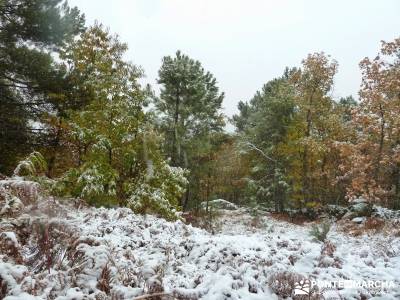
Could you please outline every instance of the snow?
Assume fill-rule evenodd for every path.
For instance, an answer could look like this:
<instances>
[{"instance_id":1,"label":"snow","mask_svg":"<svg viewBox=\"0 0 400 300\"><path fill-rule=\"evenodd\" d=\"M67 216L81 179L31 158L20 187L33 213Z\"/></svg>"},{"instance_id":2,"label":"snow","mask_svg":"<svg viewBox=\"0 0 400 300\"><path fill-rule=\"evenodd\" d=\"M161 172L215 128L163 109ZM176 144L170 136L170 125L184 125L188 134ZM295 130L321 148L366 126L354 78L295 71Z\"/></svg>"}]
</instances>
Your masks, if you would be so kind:
<instances>
[{"instance_id":1,"label":"snow","mask_svg":"<svg viewBox=\"0 0 400 300\"><path fill-rule=\"evenodd\" d=\"M205 209L207 208L207 205L212 208L215 209L238 210L238 206L233 203L223 199L214 199L216 200L212 200L207 203L208 202L202 202L201 205L202 208Z\"/></svg>"},{"instance_id":2,"label":"snow","mask_svg":"<svg viewBox=\"0 0 400 300\"><path fill-rule=\"evenodd\" d=\"M16 236L14 232L2 232L1 234L0 232L0 237L5 239L6 240L10 241L14 246L18 246L18 241Z\"/></svg>"},{"instance_id":3,"label":"snow","mask_svg":"<svg viewBox=\"0 0 400 300\"><path fill-rule=\"evenodd\" d=\"M0 251L0 275L9 285L7 300L22 299L53 299L62 300L85 299L132 299L137 296L153 291L160 287L165 293L171 293L176 299L279 299L269 284L271 275L286 271L316 280L387 280L396 282L396 288L376 292L364 287L353 289L343 289L336 291L344 299L360 299L360 295L376 299L400 299L400 238L386 232L356 236L350 236L338 225L334 225L327 237L336 248L332 256L321 253L322 243L313 241L309 233L312 224L297 225L277 220L268 214L259 217L258 227L250 226L253 218L243 210L223 210L215 226L218 230L216 234L187 225L180 221L170 222L151 216L134 215L128 208L109 209L101 208L74 208L72 204L53 204L51 217L42 211L34 211L31 222L47 220L49 224L60 223L56 230L63 230L69 234L70 248L66 247L65 259L61 265L54 264L51 270L36 272L29 266L18 265ZM106 265L110 268L112 280L109 295L99 290L99 277ZM22 243L19 234L6 233L25 254L27 249L35 240L32 233L28 243ZM76 244L76 254L82 255L72 267L70 256ZM38 207L47 207L49 203L42 203Z\"/></svg>"},{"instance_id":4,"label":"snow","mask_svg":"<svg viewBox=\"0 0 400 300\"><path fill-rule=\"evenodd\" d=\"M355 217L357 218L353 218L352 221L353 222L359 224L364 223L366 221L366 217Z\"/></svg>"},{"instance_id":5,"label":"snow","mask_svg":"<svg viewBox=\"0 0 400 300\"><path fill-rule=\"evenodd\" d=\"M31 204L37 201L39 197L40 185L36 182L24 180L25 179L21 177L13 177L13 178L2 180L0 180L0 194L12 193L14 197L18 197L23 203L25 205Z\"/></svg>"}]
</instances>

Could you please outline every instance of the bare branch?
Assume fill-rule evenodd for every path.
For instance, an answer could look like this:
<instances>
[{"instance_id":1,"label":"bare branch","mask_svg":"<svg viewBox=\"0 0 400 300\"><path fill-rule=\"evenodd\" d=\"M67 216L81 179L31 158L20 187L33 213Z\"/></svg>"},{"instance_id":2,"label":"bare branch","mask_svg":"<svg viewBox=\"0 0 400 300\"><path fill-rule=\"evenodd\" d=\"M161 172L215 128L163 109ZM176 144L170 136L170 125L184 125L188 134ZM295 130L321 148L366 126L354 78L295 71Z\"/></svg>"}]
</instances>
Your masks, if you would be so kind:
<instances>
[{"instance_id":1,"label":"bare branch","mask_svg":"<svg viewBox=\"0 0 400 300\"><path fill-rule=\"evenodd\" d=\"M247 141L243 143L245 144L245 145L249 147L249 148L258 152L265 158L270 161L275 162L273 163L277 163L277 161L270 157L263 151L255 145L252 143Z\"/></svg>"}]
</instances>

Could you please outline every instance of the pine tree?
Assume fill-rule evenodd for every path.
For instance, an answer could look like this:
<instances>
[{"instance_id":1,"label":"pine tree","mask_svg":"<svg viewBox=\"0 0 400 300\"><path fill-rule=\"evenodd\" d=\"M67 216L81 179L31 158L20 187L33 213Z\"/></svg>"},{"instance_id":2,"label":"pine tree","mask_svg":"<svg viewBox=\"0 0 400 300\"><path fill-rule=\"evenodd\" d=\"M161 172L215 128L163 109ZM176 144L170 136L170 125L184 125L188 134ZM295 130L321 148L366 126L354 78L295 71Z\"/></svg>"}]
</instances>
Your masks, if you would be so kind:
<instances>
[{"instance_id":1,"label":"pine tree","mask_svg":"<svg viewBox=\"0 0 400 300\"><path fill-rule=\"evenodd\" d=\"M212 133L221 131L224 125L223 116L220 111L224 94L219 92L216 80L210 72L206 72L199 61L196 61L178 51L175 57L165 56L159 72L159 76L158 83L162 85L160 97L155 99L155 106L162 116L161 127L165 137L165 148L166 154L170 157L172 165L189 169L191 172L190 186L195 187L197 179L194 178L197 166L194 164L197 158L206 156L211 147L209 137ZM182 206L186 207L188 203L190 190L188 190Z\"/></svg>"},{"instance_id":2,"label":"pine tree","mask_svg":"<svg viewBox=\"0 0 400 300\"><path fill-rule=\"evenodd\" d=\"M45 111L56 111L61 100L58 96L64 88L64 72L55 62L52 56L70 40L84 28L84 18L76 8L71 8L60 0L34 0L30 1L16 0L1 0L0 5L0 112L0 154L0 172L10 173L15 163L33 149L45 144L45 130L40 127L31 125L39 121Z\"/></svg>"},{"instance_id":3,"label":"pine tree","mask_svg":"<svg viewBox=\"0 0 400 300\"><path fill-rule=\"evenodd\" d=\"M282 148L287 142L288 129L293 120L293 116L295 111L294 100L294 91L288 80L287 71L284 76L270 81L263 86L262 90L256 93L249 103L239 103L240 115L233 117L239 133L239 145L244 153L250 157L251 165L250 177L248 180L248 190L250 201L257 204L264 205L274 205L276 211L283 211L288 199L290 189L289 182L289 167L290 159L286 155L282 155Z\"/></svg>"}]
</instances>

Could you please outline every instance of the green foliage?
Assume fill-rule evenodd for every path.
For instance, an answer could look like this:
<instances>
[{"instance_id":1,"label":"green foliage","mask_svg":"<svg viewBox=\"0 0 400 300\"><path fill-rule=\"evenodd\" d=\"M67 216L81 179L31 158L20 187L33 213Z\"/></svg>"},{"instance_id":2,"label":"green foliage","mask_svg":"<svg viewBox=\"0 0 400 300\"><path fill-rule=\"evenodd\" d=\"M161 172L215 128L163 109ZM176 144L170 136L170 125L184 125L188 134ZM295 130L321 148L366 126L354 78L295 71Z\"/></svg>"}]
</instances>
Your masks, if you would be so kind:
<instances>
[{"instance_id":1,"label":"green foliage","mask_svg":"<svg viewBox=\"0 0 400 300\"><path fill-rule=\"evenodd\" d=\"M338 103L338 107L342 112L342 120L345 122L350 122L352 119L352 111L357 107L357 103L353 97L351 96L347 96L349 97L341 98L340 99Z\"/></svg>"},{"instance_id":2,"label":"green foliage","mask_svg":"<svg viewBox=\"0 0 400 300\"><path fill-rule=\"evenodd\" d=\"M119 204L116 191L118 179L118 175L115 170L110 168L108 164L92 163L87 163L78 168L73 168L69 170L60 178L56 182L52 187L51 193L60 196L66 196L84 199L91 205L108 207Z\"/></svg>"},{"instance_id":3,"label":"green foliage","mask_svg":"<svg viewBox=\"0 0 400 300\"><path fill-rule=\"evenodd\" d=\"M224 94L219 92L216 79L210 72L206 72L199 62L192 59L178 51L175 57L168 56L164 57L159 73L158 83L162 85L160 97L155 99L155 105L160 117L160 127L165 136L164 145L164 150L167 156L171 158L171 165L190 169L189 189L183 202L184 209L188 206L189 199L202 199L200 181L209 173L213 145L212 138L215 133L221 132L224 125L223 116L220 111ZM212 196L208 194L205 198Z\"/></svg>"},{"instance_id":4,"label":"green foliage","mask_svg":"<svg viewBox=\"0 0 400 300\"><path fill-rule=\"evenodd\" d=\"M53 59L55 53L84 28L84 18L76 8L70 8L60 0L1 0L0 6L0 112L0 172L10 174L19 159L33 151L32 145L48 146L51 133L32 127L33 121L42 122L44 112L51 110L56 113L61 99L59 95L65 89L65 78L63 70Z\"/></svg>"},{"instance_id":5,"label":"green foliage","mask_svg":"<svg viewBox=\"0 0 400 300\"><path fill-rule=\"evenodd\" d=\"M186 172L179 167L171 167L166 162L162 162L156 166L155 165L154 174L148 176L141 182L128 185L130 196L128 200L128 206L132 208L133 211L140 213L154 213L162 216L170 220L174 220L178 218L177 212L179 209L179 205L178 200L182 195L188 182L185 176Z\"/></svg>"},{"instance_id":6,"label":"green foliage","mask_svg":"<svg viewBox=\"0 0 400 300\"><path fill-rule=\"evenodd\" d=\"M382 44L381 54L373 60L365 59L360 64L363 76L359 105L351 96L335 101L330 97L338 64L324 53L313 53L303 60L301 68L286 69L281 77L269 81L247 102L239 101L239 114L231 118L237 130L235 135L223 133L224 119L221 109L224 94L219 90L216 78L197 61L178 51L175 56L164 56L159 73L160 97L140 85L144 73L141 68L123 59L128 46L97 23L88 29L84 28L84 17L77 8L71 8L63 0L0 0L0 172L8 174L20 175L37 181L55 194L82 198L92 205L129 205L135 212L156 214L175 220L177 209L198 207L199 203L216 198L225 198L233 202L246 201L256 215L259 207L272 207L281 212L287 207L305 208L310 210L329 203L337 204L361 195L372 201L383 200L394 207L400 207L400 179L398 77L400 40ZM145 110L150 98L154 100L154 111ZM326 229L322 228L316 235L323 237ZM58 180L49 179L62 175Z\"/></svg>"},{"instance_id":7,"label":"green foliage","mask_svg":"<svg viewBox=\"0 0 400 300\"><path fill-rule=\"evenodd\" d=\"M283 148L287 141L288 128L293 122L293 115L295 110L294 101L294 92L288 80L287 73L292 72L288 70L282 78L275 79L264 85L263 89L254 96L249 103L239 103L240 114L233 118L236 125L239 136L239 145L243 154L250 157L251 165L250 173L251 177L247 181L247 192L251 206L262 204L265 205L274 205L276 210L282 211L286 203L290 190L288 169L290 164L290 157L283 154Z\"/></svg>"},{"instance_id":8,"label":"green foliage","mask_svg":"<svg viewBox=\"0 0 400 300\"><path fill-rule=\"evenodd\" d=\"M181 168L171 168L163 159L159 150L161 138L151 125L151 117L143 111L148 93L138 82L142 76L142 71L136 66L123 60L123 56L127 49L126 44L120 42L118 38L112 35L99 24L95 24L66 48L62 55L70 78L76 84L72 95L84 101L84 107L79 110L69 110L65 120L65 143L70 145L74 157L75 167L69 169L54 187L54 193L85 199L89 204L100 206L127 205L137 212L142 213L150 212L158 214L169 219L175 218L178 208L178 200L182 195L186 184L185 173Z\"/></svg>"},{"instance_id":9,"label":"green foliage","mask_svg":"<svg viewBox=\"0 0 400 300\"><path fill-rule=\"evenodd\" d=\"M315 53L309 55L302 63L302 68L286 69L283 76L267 83L260 92L256 93L249 103L239 103L240 114L233 118L239 137L242 154L248 156L252 163L249 172L248 193L255 197L257 202L274 205L276 211L283 211L285 207L291 207L300 208L315 204L335 203L339 200L344 201L345 190L343 185L336 183L342 172L337 166L341 159L339 144L348 141L354 132L348 127L354 102L352 98L342 99L338 104L328 94L333 84L333 78L337 69L337 63L323 53Z\"/></svg>"},{"instance_id":10,"label":"green foliage","mask_svg":"<svg viewBox=\"0 0 400 300\"><path fill-rule=\"evenodd\" d=\"M311 229L310 234L316 241L323 242L325 241L330 230L331 226L331 224L327 222L323 222L319 227L318 224L314 224Z\"/></svg>"},{"instance_id":11,"label":"green foliage","mask_svg":"<svg viewBox=\"0 0 400 300\"><path fill-rule=\"evenodd\" d=\"M40 152L34 151L27 157L24 160L20 161L14 171L14 176L37 176L44 172L46 170L47 164L44 158Z\"/></svg>"}]
</instances>

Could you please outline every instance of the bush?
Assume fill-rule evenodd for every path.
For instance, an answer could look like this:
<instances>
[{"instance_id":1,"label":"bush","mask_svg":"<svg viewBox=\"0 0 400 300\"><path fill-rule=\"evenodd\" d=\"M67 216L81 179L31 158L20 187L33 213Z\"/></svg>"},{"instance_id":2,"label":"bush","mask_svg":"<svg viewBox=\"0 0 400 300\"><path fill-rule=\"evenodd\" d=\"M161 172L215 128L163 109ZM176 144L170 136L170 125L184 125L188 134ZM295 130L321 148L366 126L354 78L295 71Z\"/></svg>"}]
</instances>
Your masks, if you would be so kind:
<instances>
[{"instance_id":1,"label":"bush","mask_svg":"<svg viewBox=\"0 0 400 300\"><path fill-rule=\"evenodd\" d=\"M154 170L154 174L150 177L146 177L143 181L128 186L128 191L130 194L128 201L128 206L135 212L143 214L150 213L156 214L170 220L174 220L178 219L177 211L179 210L179 199L185 191L187 180L185 176L186 171L178 167L172 167L163 161Z\"/></svg>"},{"instance_id":2,"label":"bush","mask_svg":"<svg viewBox=\"0 0 400 300\"><path fill-rule=\"evenodd\" d=\"M319 227L317 224L313 225L311 231L310 230L310 235L316 240L322 242L324 242L326 239L331 227L331 224L327 222L324 222L326 223L322 223Z\"/></svg>"},{"instance_id":3,"label":"bush","mask_svg":"<svg viewBox=\"0 0 400 300\"><path fill-rule=\"evenodd\" d=\"M34 151L27 157L24 160L20 161L14 171L14 176L36 176L45 171L47 167L47 164L44 158L40 152Z\"/></svg>"},{"instance_id":4,"label":"bush","mask_svg":"<svg viewBox=\"0 0 400 300\"><path fill-rule=\"evenodd\" d=\"M369 230L374 230L378 231L382 229L385 225L385 221L381 219L377 218L369 217L365 223L364 227Z\"/></svg>"},{"instance_id":5,"label":"bush","mask_svg":"<svg viewBox=\"0 0 400 300\"><path fill-rule=\"evenodd\" d=\"M56 184L53 185L52 194L59 196L69 196L86 200L91 205L109 207L113 205L117 205L118 201L116 193L116 187L118 178L118 174L108 165L103 163L98 163L94 164L88 163L77 169L71 169L66 172L63 177L58 180Z\"/></svg>"},{"instance_id":6,"label":"bush","mask_svg":"<svg viewBox=\"0 0 400 300\"><path fill-rule=\"evenodd\" d=\"M295 288L296 282L300 282L298 281L305 279L301 275L287 271L283 271L285 272L278 272L271 275L268 279L268 284L271 289L274 293L280 297L285 298L291 297Z\"/></svg>"}]
</instances>

